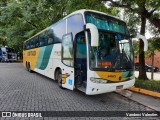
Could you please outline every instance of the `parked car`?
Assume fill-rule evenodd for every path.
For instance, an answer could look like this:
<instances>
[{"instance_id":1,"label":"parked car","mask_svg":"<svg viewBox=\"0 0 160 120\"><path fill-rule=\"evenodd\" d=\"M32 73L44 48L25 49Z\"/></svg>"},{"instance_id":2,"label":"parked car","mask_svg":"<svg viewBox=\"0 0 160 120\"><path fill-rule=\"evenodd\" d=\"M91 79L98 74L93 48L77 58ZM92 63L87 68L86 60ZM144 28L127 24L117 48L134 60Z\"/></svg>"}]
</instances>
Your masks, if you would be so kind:
<instances>
[{"instance_id":1,"label":"parked car","mask_svg":"<svg viewBox=\"0 0 160 120\"><path fill-rule=\"evenodd\" d=\"M145 63L145 69L147 72L151 72L152 68L152 66L149 65ZM135 70L139 70L139 63L135 63ZM159 68L157 67L153 67L153 68L154 72L160 71L159 70Z\"/></svg>"}]
</instances>

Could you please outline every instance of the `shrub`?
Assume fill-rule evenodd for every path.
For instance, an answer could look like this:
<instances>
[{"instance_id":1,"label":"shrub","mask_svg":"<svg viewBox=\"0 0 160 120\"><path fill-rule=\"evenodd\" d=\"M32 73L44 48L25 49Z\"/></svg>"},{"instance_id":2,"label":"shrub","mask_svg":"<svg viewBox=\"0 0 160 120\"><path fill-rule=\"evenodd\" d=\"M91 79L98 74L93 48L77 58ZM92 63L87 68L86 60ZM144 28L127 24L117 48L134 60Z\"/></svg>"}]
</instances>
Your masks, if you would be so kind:
<instances>
[{"instance_id":1,"label":"shrub","mask_svg":"<svg viewBox=\"0 0 160 120\"><path fill-rule=\"evenodd\" d=\"M136 87L145 89L153 91L160 92L160 81L150 80L145 80L147 81L136 79L135 86Z\"/></svg>"}]
</instances>

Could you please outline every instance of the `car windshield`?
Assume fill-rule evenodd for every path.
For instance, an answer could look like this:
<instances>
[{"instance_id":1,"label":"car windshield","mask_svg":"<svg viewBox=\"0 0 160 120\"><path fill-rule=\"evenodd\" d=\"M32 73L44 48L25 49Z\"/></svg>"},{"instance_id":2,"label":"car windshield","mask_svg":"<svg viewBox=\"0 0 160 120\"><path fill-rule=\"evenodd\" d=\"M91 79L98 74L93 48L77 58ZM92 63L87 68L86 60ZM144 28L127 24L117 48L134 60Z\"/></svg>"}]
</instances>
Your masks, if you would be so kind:
<instances>
[{"instance_id":1,"label":"car windshield","mask_svg":"<svg viewBox=\"0 0 160 120\"><path fill-rule=\"evenodd\" d=\"M12 48L6 48L7 52L12 53L16 51Z\"/></svg>"},{"instance_id":2,"label":"car windshield","mask_svg":"<svg viewBox=\"0 0 160 120\"><path fill-rule=\"evenodd\" d=\"M121 71L132 70L133 68L133 52L131 48L131 43L129 39L124 35L117 33L111 33L104 31L100 31L99 29L99 45L98 47L94 47L90 46L90 67L93 69L103 69L109 71Z\"/></svg>"}]
</instances>

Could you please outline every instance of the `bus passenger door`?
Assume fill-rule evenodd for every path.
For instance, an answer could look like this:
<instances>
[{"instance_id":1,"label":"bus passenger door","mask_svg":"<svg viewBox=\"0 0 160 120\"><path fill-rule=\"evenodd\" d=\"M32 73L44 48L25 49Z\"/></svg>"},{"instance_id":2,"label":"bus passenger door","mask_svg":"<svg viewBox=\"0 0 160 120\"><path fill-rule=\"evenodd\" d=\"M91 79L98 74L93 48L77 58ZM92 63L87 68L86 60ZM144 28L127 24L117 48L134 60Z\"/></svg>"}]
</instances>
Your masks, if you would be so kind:
<instances>
[{"instance_id":1,"label":"bus passenger door","mask_svg":"<svg viewBox=\"0 0 160 120\"><path fill-rule=\"evenodd\" d=\"M74 64L75 70L75 87L82 91L85 91L86 87L87 77L87 52L86 48L87 50L85 36L84 30L83 32L81 32L77 34L76 33L75 42L75 60Z\"/></svg>"},{"instance_id":2,"label":"bus passenger door","mask_svg":"<svg viewBox=\"0 0 160 120\"><path fill-rule=\"evenodd\" d=\"M73 46L73 38L72 33L70 33L65 35L64 35L62 39L62 62L63 64L61 68L62 70L62 87L72 90L73 90L74 86L74 61Z\"/></svg>"}]
</instances>

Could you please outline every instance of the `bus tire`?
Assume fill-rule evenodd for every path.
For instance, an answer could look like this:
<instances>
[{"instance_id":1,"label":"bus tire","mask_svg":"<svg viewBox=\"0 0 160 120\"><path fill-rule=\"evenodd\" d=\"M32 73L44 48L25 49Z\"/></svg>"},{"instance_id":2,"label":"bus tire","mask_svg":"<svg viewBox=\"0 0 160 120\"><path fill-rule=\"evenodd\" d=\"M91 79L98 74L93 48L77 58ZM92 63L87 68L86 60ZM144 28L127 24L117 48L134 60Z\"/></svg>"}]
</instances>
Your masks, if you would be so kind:
<instances>
[{"instance_id":1,"label":"bus tire","mask_svg":"<svg viewBox=\"0 0 160 120\"><path fill-rule=\"evenodd\" d=\"M58 84L58 86L62 89L63 88L62 85L62 74L61 69L57 69L55 75L55 80L57 80Z\"/></svg>"},{"instance_id":2,"label":"bus tire","mask_svg":"<svg viewBox=\"0 0 160 120\"><path fill-rule=\"evenodd\" d=\"M28 72L28 62L26 62L26 69Z\"/></svg>"},{"instance_id":3,"label":"bus tire","mask_svg":"<svg viewBox=\"0 0 160 120\"><path fill-rule=\"evenodd\" d=\"M30 67L30 63L28 63L28 72L32 73L32 71Z\"/></svg>"}]
</instances>

